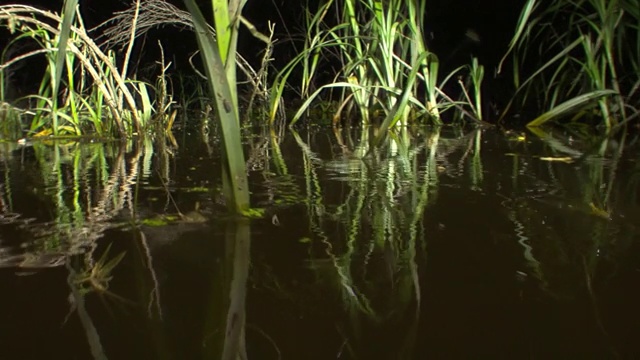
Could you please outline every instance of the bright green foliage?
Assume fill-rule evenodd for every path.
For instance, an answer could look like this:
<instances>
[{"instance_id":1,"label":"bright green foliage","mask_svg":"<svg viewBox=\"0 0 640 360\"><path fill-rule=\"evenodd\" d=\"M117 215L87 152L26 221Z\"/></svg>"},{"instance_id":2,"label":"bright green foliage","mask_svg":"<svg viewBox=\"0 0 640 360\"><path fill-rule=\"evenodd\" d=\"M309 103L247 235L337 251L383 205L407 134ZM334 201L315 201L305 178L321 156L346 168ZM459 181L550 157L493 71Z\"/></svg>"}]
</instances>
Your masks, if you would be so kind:
<instances>
[{"instance_id":1,"label":"bright green foliage","mask_svg":"<svg viewBox=\"0 0 640 360\"><path fill-rule=\"evenodd\" d=\"M28 39L39 45L39 49L7 59L8 49L3 49L0 60L0 79L5 87L4 71L10 65L33 56L44 56L48 64L37 93L27 97L31 107L25 114L32 120L28 130L28 136L61 135L91 135L124 137L142 133L152 119L161 120L166 119L167 106L156 107L147 90L149 84L127 79L126 62L120 71L113 53L109 51L105 52L97 46L85 29L81 18L72 16L76 13L76 1L66 1L63 15L59 16L51 12L24 5L0 5L0 25L6 26L11 32L16 34L10 45ZM4 87L0 93L0 101L6 101ZM166 99L162 99L162 104L171 104ZM50 23L61 24L56 28ZM166 96L166 92L158 91Z\"/></svg>"},{"instance_id":2,"label":"bright green foliage","mask_svg":"<svg viewBox=\"0 0 640 360\"><path fill-rule=\"evenodd\" d=\"M208 80L210 92L216 103L216 108L222 131L226 163L224 167L225 192L229 206L237 213L241 214L250 208L249 197L249 192L244 155L242 146L237 101L237 90L235 70L235 51L237 39L237 25L244 1L233 0L228 3L224 0L212 1L215 24L229 30L229 34L225 31L220 39L216 38L209 28L206 21L194 0L185 0L186 5L192 17L203 62Z\"/></svg>"},{"instance_id":3,"label":"bright green foliage","mask_svg":"<svg viewBox=\"0 0 640 360\"><path fill-rule=\"evenodd\" d=\"M58 123L57 102L59 87L62 75L63 68L67 61L66 51L72 24L76 13L76 7L79 0L65 0L63 7L63 15L57 42L58 44L58 50L56 55L54 68L55 72L52 85L52 102L53 130L55 136L58 132Z\"/></svg>"},{"instance_id":4,"label":"bright green foliage","mask_svg":"<svg viewBox=\"0 0 640 360\"><path fill-rule=\"evenodd\" d=\"M381 0L330 0L321 4L315 13L306 13L306 27L305 46L302 52L280 72L272 89L271 99L272 103L271 122L275 119L284 88L291 73L299 66L302 70L302 81L299 87L300 95L304 102L292 120L292 125L307 111L313 101L322 93L330 92L330 98L340 104L334 118L334 125L340 121L341 112L356 109L362 125L369 125L373 118L390 119L384 122L386 126L405 125L411 119L425 114L435 123L441 123L440 114L442 110L441 93L437 85L439 63L436 55L428 51L424 42L423 27L426 1ZM319 69L328 62L340 64L332 83L316 85L316 79ZM336 13L337 19L329 21L325 18L330 13ZM335 22L335 26L329 26L326 22Z\"/></svg>"}]
</instances>

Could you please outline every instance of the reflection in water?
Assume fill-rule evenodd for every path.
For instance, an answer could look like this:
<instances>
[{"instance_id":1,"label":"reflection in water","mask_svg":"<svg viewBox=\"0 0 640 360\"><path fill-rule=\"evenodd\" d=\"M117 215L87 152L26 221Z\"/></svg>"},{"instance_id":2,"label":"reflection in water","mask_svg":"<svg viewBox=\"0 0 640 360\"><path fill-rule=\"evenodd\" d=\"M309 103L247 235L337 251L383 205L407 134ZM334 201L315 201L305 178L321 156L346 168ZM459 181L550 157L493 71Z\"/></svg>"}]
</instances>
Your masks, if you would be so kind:
<instances>
[{"instance_id":1,"label":"reflection in water","mask_svg":"<svg viewBox=\"0 0 640 360\"><path fill-rule=\"evenodd\" d=\"M178 148L162 139L132 143L34 143L26 148L3 142L0 156L3 179L0 184L0 274L4 288L1 306L8 310L0 326L6 345L0 349L0 359L60 358L161 359L453 358L468 357L554 358L565 355L602 358L632 356L640 329L639 255L640 169L632 154L637 153L637 139L594 140L567 133L500 133L494 130L434 129L405 129L389 136L381 148L369 149L372 129L277 134L264 129L246 139L253 203L267 210L264 219L239 219L227 216L220 195L219 160L209 139L185 142Z\"/></svg>"}]
</instances>

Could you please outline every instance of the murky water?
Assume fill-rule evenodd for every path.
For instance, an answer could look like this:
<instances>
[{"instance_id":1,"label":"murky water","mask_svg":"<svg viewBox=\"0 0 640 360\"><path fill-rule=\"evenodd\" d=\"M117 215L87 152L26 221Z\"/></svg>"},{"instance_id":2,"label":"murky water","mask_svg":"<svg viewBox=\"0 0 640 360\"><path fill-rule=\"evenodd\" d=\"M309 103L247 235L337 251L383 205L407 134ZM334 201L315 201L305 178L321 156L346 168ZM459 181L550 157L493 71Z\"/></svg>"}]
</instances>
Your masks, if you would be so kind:
<instances>
[{"instance_id":1,"label":"murky water","mask_svg":"<svg viewBox=\"0 0 640 360\"><path fill-rule=\"evenodd\" d=\"M447 128L407 132L389 139L379 152L364 157L368 133L357 131L337 133L324 129L278 135L261 129L246 139L254 206L266 208L265 218L247 221L225 216L217 141L196 135L176 135L178 148L163 140L124 144L68 143L1 144L0 221L0 359L222 359L243 355L250 359L392 359L509 358L513 359L588 358L633 358L640 350L640 168L637 162L638 139L628 136L625 142L584 140L566 133L503 134L493 130L471 131Z\"/></svg>"}]
</instances>

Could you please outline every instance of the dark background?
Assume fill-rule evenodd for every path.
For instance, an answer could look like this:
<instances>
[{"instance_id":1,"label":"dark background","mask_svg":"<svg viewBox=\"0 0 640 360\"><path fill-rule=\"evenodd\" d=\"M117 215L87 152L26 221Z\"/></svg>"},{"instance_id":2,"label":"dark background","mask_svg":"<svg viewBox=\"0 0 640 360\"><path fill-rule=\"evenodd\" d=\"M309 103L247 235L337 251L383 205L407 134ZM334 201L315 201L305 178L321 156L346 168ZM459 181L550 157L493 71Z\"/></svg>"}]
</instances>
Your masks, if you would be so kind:
<instances>
[{"instance_id":1,"label":"dark background","mask_svg":"<svg viewBox=\"0 0 640 360\"><path fill-rule=\"evenodd\" d=\"M464 42L466 29L473 29L481 36L481 42L461 51L455 60L467 61L472 51L488 67L492 67L502 56L513 33L514 26L525 0L498 1L482 0L432 0L427 2L426 22L428 27L425 31L433 33L433 39L429 40L432 48L443 60L447 59L448 53ZM248 0L243 13L256 27L266 33L268 21L275 22L277 37L281 41L273 55L288 54L288 49L283 51L282 47L290 47L286 28L292 34L300 33L302 29L302 14L307 2L299 0ZM116 11L122 10L128 7L130 1L114 1L86 0L79 3L86 25L90 28L108 19ZM181 50L191 45L190 51L196 51L196 43L192 33L179 31L173 28L164 28L150 35L163 39L164 44L173 51L175 55L183 55ZM242 34L239 44L239 50L249 57L258 53L263 47L245 30ZM59 11L62 6L62 1L30 0L16 2ZM310 0L308 4L312 10L317 8L318 0ZM178 0L169 0L176 6L184 8L183 2ZM201 1L204 10L210 5L210 1Z\"/></svg>"}]
</instances>

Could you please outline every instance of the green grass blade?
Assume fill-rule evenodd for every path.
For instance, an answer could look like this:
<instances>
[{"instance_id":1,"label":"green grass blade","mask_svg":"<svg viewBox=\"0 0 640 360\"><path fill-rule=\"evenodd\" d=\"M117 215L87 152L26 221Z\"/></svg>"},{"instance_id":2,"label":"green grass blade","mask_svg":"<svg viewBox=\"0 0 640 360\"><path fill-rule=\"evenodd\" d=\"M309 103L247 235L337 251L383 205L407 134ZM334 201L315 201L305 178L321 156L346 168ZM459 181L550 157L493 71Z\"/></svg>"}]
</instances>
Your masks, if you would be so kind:
<instances>
[{"instance_id":1,"label":"green grass blade","mask_svg":"<svg viewBox=\"0 0 640 360\"><path fill-rule=\"evenodd\" d=\"M236 213L241 214L250 208L249 197L249 190L246 172L246 166L242 146L237 107L235 108L232 94L235 90L235 82L233 90L227 79L224 65L220 56L219 49L215 39L208 29L207 24L195 0L184 0L186 6L191 14L193 20L198 43L209 85L210 92L216 103L216 107L223 134L223 140L229 173L230 188L233 196L229 199L230 206L234 206Z\"/></svg>"},{"instance_id":2,"label":"green grass blade","mask_svg":"<svg viewBox=\"0 0 640 360\"><path fill-rule=\"evenodd\" d=\"M520 15L517 25L515 34L510 43L507 51L501 60L497 68L496 72L499 74L501 71L503 64L507 57L514 49L521 39L523 35L528 35L525 31L529 23L529 19L534 10L536 6L536 0L528 0Z\"/></svg>"},{"instance_id":3,"label":"green grass blade","mask_svg":"<svg viewBox=\"0 0 640 360\"><path fill-rule=\"evenodd\" d=\"M228 0L212 0L212 4L216 34L216 39L218 47L223 64L225 64L229 59L229 52L231 45L231 36L232 32L229 14Z\"/></svg>"},{"instance_id":4,"label":"green grass blade","mask_svg":"<svg viewBox=\"0 0 640 360\"><path fill-rule=\"evenodd\" d=\"M575 112L583 108L587 105L603 97L616 94L616 92L612 90L599 90L577 96L558 105L546 112L527 124L528 127L538 127L553 119Z\"/></svg>"},{"instance_id":5,"label":"green grass blade","mask_svg":"<svg viewBox=\"0 0 640 360\"><path fill-rule=\"evenodd\" d=\"M338 82L324 85L319 88L306 99L301 105L296 113L293 117L288 127L293 127L302 116L307 110L318 95L324 90L330 88L349 88L355 91L361 90L366 91L366 88L357 84L346 82Z\"/></svg>"},{"instance_id":6,"label":"green grass blade","mask_svg":"<svg viewBox=\"0 0 640 360\"><path fill-rule=\"evenodd\" d=\"M76 12L75 10L79 0L65 0L64 2L61 28L58 41L58 51L56 55L52 94L53 100L53 131L56 136L58 127L57 120L57 96L62 75L62 71L64 67L66 59L66 50L71 28Z\"/></svg>"},{"instance_id":7,"label":"green grass blade","mask_svg":"<svg viewBox=\"0 0 640 360\"><path fill-rule=\"evenodd\" d=\"M417 77L418 72L422 66L417 66L420 64L431 54L427 52L423 52L418 58L414 67L408 76L406 81L405 87L400 99L396 103L384 120L381 126L378 135L373 139L372 148L374 148L380 144L385 138L389 129L399 120L406 106L410 96L412 93L413 85Z\"/></svg>"}]
</instances>

